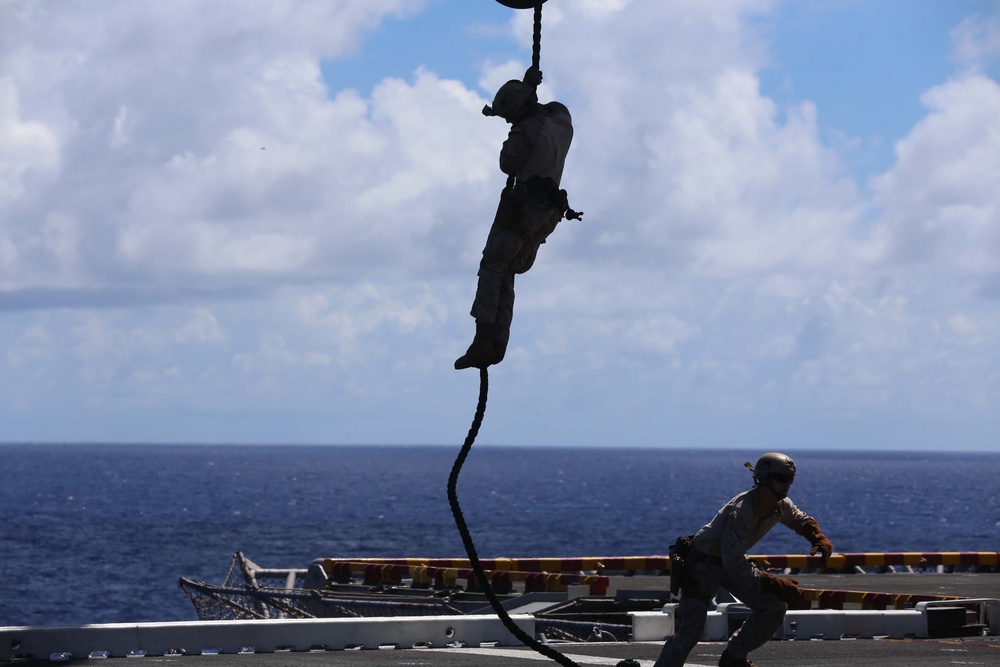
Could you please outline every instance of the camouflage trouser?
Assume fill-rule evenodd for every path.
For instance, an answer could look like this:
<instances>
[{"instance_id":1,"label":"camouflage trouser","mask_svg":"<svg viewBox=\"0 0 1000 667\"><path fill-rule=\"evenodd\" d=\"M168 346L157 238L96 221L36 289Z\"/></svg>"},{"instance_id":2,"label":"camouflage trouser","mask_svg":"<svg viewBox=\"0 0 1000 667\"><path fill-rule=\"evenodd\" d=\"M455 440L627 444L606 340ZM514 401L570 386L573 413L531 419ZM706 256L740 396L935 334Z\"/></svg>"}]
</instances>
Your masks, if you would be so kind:
<instances>
[{"instance_id":1,"label":"camouflage trouser","mask_svg":"<svg viewBox=\"0 0 1000 667\"><path fill-rule=\"evenodd\" d=\"M494 326L494 347L499 358L503 357L508 343L514 303L514 277L529 270L533 264L539 247L554 230L562 216L558 210L529 201L518 203L515 224L498 218L493 223L485 246L478 274L479 280L471 314L479 322L492 322Z\"/></svg>"},{"instance_id":2,"label":"camouflage trouser","mask_svg":"<svg viewBox=\"0 0 1000 667\"><path fill-rule=\"evenodd\" d=\"M688 575L682 587L681 599L676 612L675 633L665 644L653 667L682 667L688 655L704 634L707 615L711 601L720 587L725 588L751 609L750 615L728 641L727 650L734 658L743 659L753 650L770 640L781 625L787 611L787 605L772 594L763 592L758 583L748 590L730 578L722 566L699 562Z\"/></svg>"}]
</instances>

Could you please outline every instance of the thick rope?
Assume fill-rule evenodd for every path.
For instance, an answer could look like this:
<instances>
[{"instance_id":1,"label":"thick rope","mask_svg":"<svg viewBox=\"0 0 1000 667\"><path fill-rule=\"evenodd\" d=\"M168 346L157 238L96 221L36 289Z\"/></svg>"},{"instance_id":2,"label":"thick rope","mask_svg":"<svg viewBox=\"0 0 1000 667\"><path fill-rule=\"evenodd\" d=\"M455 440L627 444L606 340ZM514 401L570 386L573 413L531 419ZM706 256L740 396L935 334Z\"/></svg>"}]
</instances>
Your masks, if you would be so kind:
<instances>
[{"instance_id":1,"label":"thick rope","mask_svg":"<svg viewBox=\"0 0 1000 667\"><path fill-rule=\"evenodd\" d=\"M532 58L532 67L536 70L540 70L541 31L542 27L542 3L538 2L534 8L534 22L533 35ZM515 182L515 175L512 174L507 177L506 188L512 188Z\"/></svg>"},{"instance_id":2,"label":"thick rope","mask_svg":"<svg viewBox=\"0 0 1000 667\"><path fill-rule=\"evenodd\" d=\"M457 482L459 474L478 433L485 413L488 391L488 375L487 368L483 366L480 370L480 391L477 409L467 437L453 466L448 483L448 497L453 515L475 575L491 606L506 628L525 645L566 667L580 667L577 663L550 647L542 644L522 630L510 617L497 597L481 564L457 498Z\"/></svg>"},{"instance_id":3,"label":"thick rope","mask_svg":"<svg viewBox=\"0 0 1000 667\"><path fill-rule=\"evenodd\" d=\"M532 67L540 70L541 31L542 27L542 3L539 2L534 9L534 25L533 38Z\"/></svg>"}]
</instances>

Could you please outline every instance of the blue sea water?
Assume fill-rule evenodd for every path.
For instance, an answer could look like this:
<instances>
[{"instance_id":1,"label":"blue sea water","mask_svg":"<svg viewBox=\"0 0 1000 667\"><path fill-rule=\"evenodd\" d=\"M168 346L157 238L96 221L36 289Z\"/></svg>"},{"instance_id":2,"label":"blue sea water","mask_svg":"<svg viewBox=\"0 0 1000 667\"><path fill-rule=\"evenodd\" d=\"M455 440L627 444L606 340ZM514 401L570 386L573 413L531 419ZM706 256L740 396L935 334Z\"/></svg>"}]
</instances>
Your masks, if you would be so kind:
<instances>
[{"instance_id":1,"label":"blue sea water","mask_svg":"<svg viewBox=\"0 0 1000 667\"><path fill-rule=\"evenodd\" d=\"M446 498L447 479L459 447L68 445L0 445L0 626L195 620L195 610L177 584L180 575L220 584L237 549L266 567L306 567L316 557L448 557L465 555ZM481 557L663 554L676 536L703 526L724 502L749 486L750 474L741 464L760 455L757 451L525 448L475 446L459 479L459 499ZM1000 551L1000 454L849 452L792 452L800 469L790 496L800 507L818 519L839 551ZM807 553L808 543L779 526L754 549L758 553Z\"/></svg>"}]
</instances>

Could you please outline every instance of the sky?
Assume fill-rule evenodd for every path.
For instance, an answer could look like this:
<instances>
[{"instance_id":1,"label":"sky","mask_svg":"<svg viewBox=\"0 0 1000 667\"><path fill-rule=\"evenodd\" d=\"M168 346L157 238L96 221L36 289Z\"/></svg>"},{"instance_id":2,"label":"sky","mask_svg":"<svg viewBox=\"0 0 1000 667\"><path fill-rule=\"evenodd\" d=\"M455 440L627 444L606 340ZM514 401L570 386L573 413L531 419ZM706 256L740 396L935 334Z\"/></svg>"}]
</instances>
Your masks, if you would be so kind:
<instances>
[{"instance_id":1,"label":"sky","mask_svg":"<svg viewBox=\"0 0 1000 667\"><path fill-rule=\"evenodd\" d=\"M0 442L462 444L477 404L479 372L452 368L473 337L472 303L479 259L504 179L496 160L508 127L479 113L498 87L530 65L532 13L487 0L176 0L166 3L0 0ZM730 447L794 452L808 449L999 450L1000 440L1000 3L996 0L716 0L549 0L543 7L541 100L557 99L571 108L576 133L562 181L583 221L562 221L529 273L520 277L508 358L490 370L489 403L478 443L576 447Z\"/></svg>"}]
</instances>

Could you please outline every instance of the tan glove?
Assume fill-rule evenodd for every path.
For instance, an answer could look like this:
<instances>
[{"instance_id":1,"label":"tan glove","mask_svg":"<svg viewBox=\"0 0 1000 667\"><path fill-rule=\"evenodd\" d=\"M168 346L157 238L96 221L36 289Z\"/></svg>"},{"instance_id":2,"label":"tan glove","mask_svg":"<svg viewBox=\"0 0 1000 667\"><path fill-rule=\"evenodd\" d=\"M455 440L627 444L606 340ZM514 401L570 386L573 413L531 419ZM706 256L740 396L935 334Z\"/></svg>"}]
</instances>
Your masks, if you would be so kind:
<instances>
[{"instance_id":1,"label":"tan glove","mask_svg":"<svg viewBox=\"0 0 1000 667\"><path fill-rule=\"evenodd\" d=\"M791 605L799 601L801 597L796 580L789 578L777 576L762 570L760 572L760 581L762 590L774 595L787 604Z\"/></svg>"},{"instance_id":2,"label":"tan glove","mask_svg":"<svg viewBox=\"0 0 1000 667\"><path fill-rule=\"evenodd\" d=\"M833 553L833 545L821 530L818 524L814 519L810 518L806 524L796 531L801 535L807 538L812 545L810 552L811 556L822 552L822 558L825 563Z\"/></svg>"}]
</instances>

